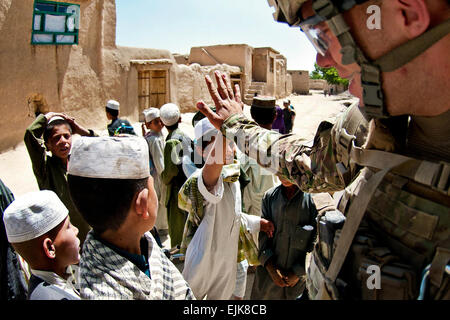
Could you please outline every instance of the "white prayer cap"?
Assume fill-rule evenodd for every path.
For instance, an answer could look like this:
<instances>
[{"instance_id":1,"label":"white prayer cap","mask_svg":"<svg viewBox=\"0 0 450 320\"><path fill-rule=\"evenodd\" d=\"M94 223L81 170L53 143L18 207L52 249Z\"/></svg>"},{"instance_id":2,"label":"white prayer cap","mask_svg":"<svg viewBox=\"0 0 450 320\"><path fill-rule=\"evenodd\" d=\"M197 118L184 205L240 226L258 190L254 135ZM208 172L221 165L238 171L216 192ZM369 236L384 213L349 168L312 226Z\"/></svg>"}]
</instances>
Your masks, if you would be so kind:
<instances>
[{"instance_id":1,"label":"white prayer cap","mask_svg":"<svg viewBox=\"0 0 450 320\"><path fill-rule=\"evenodd\" d=\"M289 104L290 102L290 100L288 99L284 99L283 102L283 104Z\"/></svg>"},{"instance_id":2,"label":"white prayer cap","mask_svg":"<svg viewBox=\"0 0 450 320\"><path fill-rule=\"evenodd\" d=\"M54 117L50 118L50 121L49 119L47 125L55 121L60 120L68 122L67 121L67 120L60 116L52 116Z\"/></svg>"},{"instance_id":3,"label":"white prayer cap","mask_svg":"<svg viewBox=\"0 0 450 320\"><path fill-rule=\"evenodd\" d=\"M68 210L54 192L49 190L40 191L28 193L15 199L6 209L3 216L4 223L9 243L19 243L31 240L37 238L50 231L61 223L68 215Z\"/></svg>"},{"instance_id":4,"label":"white prayer cap","mask_svg":"<svg viewBox=\"0 0 450 320\"><path fill-rule=\"evenodd\" d=\"M160 109L160 116L163 123L167 126L171 126L177 123L180 117L180 112L179 108L176 104L170 103L168 103L163 105Z\"/></svg>"},{"instance_id":5,"label":"white prayer cap","mask_svg":"<svg viewBox=\"0 0 450 320\"><path fill-rule=\"evenodd\" d=\"M149 152L147 143L144 137L130 136L119 137L80 137L73 143L69 160L68 170L68 174L76 176L91 178L118 179L142 179L150 176L149 165Z\"/></svg>"},{"instance_id":6,"label":"white prayer cap","mask_svg":"<svg viewBox=\"0 0 450 320\"><path fill-rule=\"evenodd\" d=\"M160 117L160 110L156 108L150 107L152 108L145 109L143 112L145 118L145 122L150 122L155 119L159 117Z\"/></svg>"},{"instance_id":7,"label":"white prayer cap","mask_svg":"<svg viewBox=\"0 0 450 320\"><path fill-rule=\"evenodd\" d=\"M200 140L202 137L207 135L208 134L214 134L214 135L218 133L218 131L211 123L208 119L209 118L204 118L199 121L196 124L194 128L194 132L195 138L196 141Z\"/></svg>"},{"instance_id":8,"label":"white prayer cap","mask_svg":"<svg viewBox=\"0 0 450 320\"><path fill-rule=\"evenodd\" d=\"M119 102L118 102L114 100L109 100L107 103L106 107L113 110L117 110L117 111L119 110L119 106L120 106Z\"/></svg>"}]
</instances>

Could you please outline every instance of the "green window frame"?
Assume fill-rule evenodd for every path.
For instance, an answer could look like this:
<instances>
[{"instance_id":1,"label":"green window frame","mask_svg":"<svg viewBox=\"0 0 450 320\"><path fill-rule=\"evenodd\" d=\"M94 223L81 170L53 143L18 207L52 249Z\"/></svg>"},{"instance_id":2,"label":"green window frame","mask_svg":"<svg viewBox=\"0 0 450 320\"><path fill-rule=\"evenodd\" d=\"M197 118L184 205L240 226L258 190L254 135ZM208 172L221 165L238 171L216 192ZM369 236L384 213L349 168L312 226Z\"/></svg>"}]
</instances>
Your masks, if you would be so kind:
<instances>
[{"instance_id":1,"label":"green window frame","mask_svg":"<svg viewBox=\"0 0 450 320\"><path fill-rule=\"evenodd\" d=\"M32 27L31 44L36 45L69 45L78 44L79 36L79 31L80 5L70 3L49 1L39 0L35 0L33 10L33 20Z\"/></svg>"}]
</instances>

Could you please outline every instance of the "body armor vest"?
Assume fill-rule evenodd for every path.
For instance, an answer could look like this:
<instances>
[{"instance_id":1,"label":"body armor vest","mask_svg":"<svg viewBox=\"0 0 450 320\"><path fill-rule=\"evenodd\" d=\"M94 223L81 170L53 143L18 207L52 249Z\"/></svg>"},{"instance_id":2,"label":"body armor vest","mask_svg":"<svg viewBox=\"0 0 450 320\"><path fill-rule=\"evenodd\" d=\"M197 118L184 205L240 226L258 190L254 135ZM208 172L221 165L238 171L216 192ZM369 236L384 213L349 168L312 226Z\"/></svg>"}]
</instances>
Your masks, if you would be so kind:
<instances>
[{"instance_id":1,"label":"body armor vest","mask_svg":"<svg viewBox=\"0 0 450 320\"><path fill-rule=\"evenodd\" d=\"M338 209L345 215L345 220L328 221L325 215L318 217L318 238L312 254L307 261L307 286L312 299L450 299L449 269L447 265L450 259L450 205L449 186L450 164L443 162L437 163L405 156L392 152L399 144L386 128L372 120L370 125L354 105L333 127L335 138L337 158L340 162L337 166L340 176L348 185L338 203Z\"/></svg>"}]
</instances>

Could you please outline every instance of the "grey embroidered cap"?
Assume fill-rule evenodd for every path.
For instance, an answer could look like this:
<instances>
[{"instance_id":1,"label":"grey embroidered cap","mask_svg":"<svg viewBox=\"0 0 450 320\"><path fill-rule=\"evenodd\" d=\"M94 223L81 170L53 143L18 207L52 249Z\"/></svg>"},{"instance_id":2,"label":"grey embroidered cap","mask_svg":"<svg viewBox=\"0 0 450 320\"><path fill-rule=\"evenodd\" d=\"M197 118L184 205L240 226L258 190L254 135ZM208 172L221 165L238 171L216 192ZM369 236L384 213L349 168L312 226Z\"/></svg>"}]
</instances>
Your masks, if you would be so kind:
<instances>
[{"instance_id":1,"label":"grey embroidered cap","mask_svg":"<svg viewBox=\"0 0 450 320\"><path fill-rule=\"evenodd\" d=\"M60 224L68 215L68 210L55 193L49 190L41 190L43 191L31 192L17 198L7 207L4 213L3 218L4 223L9 243L19 243L35 239L48 232Z\"/></svg>"},{"instance_id":2,"label":"grey embroidered cap","mask_svg":"<svg viewBox=\"0 0 450 320\"><path fill-rule=\"evenodd\" d=\"M149 165L149 154L147 142L143 137L131 136L124 136L122 137L80 137L74 141L71 151L71 155L69 159L68 174L76 176L91 178L126 179L142 179L150 176Z\"/></svg>"},{"instance_id":3,"label":"grey embroidered cap","mask_svg":"<svg viewBox=\"0 0 450 320\"><path fill-rule=\"evenodd\" d=\"M163 105L160 109L160 116L163 123L167 126L171 126L177 123L180 117L180 112L179 108L176 104L170 103L168 103Z\"/></svg>"}]
</instances>

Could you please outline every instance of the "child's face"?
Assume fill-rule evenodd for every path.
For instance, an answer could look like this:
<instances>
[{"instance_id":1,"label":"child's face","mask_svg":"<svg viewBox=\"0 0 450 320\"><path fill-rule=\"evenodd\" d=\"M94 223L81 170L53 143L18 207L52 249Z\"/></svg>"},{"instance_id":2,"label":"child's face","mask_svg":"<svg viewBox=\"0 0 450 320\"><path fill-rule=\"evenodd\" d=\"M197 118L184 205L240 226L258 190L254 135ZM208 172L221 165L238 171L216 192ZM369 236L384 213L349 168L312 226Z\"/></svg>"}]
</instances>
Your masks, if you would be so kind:
<instances>
[{"instance_id":1,"label":"child's face","mask_svg":"<svg viewBox=\"0 0 450 320\"><path fill-rule=\"evenodd\" d=\"M203 155L204 160L206 161L210 155L211 150L213 147L215 152L211 153L211 157L208 162L218 163L219 164L223 162L222 150L222 145L223 141L221 138L216 140L219 143L214 143L217 137L212 137L211 140L204 150ZM234 156L236 151L236 147L233 141L226 140L226 148L225 161L223 164L227 165L234 163Z\"/></svg>"},{"instance_id":2,"label":"child's face","mask_svg":"<svg viewBox=\"0 0 450 320\"><path fill-rule=\"evenodd\" d=\"M164 127L164 125L160 118L158 117L149 122L146 122L146 126L148 130L149 129L155 132L161 132L161 131Z\"/></svg>"},{"instance_id":3,"label":"child's face","mask_svg":"<svg viewBox=\"0 0 450 320\"><path fill-rule=\"evenodd\" d=\"M48 140L46 144L48 150L52 152L53 155L57 157L62 159L66 159L70 152L72 141L72 135L69 129L66 124L62 124L54 127L51 135Z\"/></svg>"},{"instance_id":4,"label":"child's face","mask_svg":"<svg viewBox=\"0 0 450 320\"><path fill-rule=\"evenodd\" d=\"M111 114L107 111L105 111L107 119L110 120L114 119L113 118Z\"/></svg>"},{"instance_id":5,"label":"child's face","mask_svg":"<svg viewBox=\"0 0 450 320\"><path fill-rule=\"evenodd\" d=\"M62 226L58 232L53 242L54 247L55 245L56 258L59 265L63 266L67 266L78 263L80 259L80 241L78 237L78 229L70 223L69 216L64 221Z\"/></svg>"}]
</instances>

